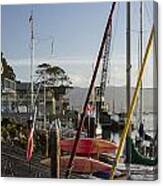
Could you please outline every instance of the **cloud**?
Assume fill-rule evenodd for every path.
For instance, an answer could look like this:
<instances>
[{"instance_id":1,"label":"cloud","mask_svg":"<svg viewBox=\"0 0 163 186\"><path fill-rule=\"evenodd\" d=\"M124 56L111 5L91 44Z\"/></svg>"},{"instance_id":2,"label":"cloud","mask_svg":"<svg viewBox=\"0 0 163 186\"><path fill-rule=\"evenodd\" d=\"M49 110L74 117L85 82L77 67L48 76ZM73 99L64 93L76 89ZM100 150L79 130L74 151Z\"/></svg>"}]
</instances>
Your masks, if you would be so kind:
<instances>
[{"instance_id":1,"label":"cloud","mask_svg":"<svg viewBox=\"0 0 163 186\"><path fill-rule=\"evenodd\" d=\"M50 58L48 59L35 59L34 64L34 72L36 69L38 64L43 63L45 62L53 65L57 65L63 68L67 73L71 79L73 83L73 86L87 87L89 86L93 70L92 66L95 60L93 59L65 59ZM126 64L125 59L121 58L118 57L111 60L111 67L109 64L108 71L108 75L110 80L108 85L121 86L125 86L126 82ZM16 74L17 79L23 81L29 81L30 79L30 60L28 59L21 59L17 60L9 59L8 60L11 66L13 66L14 71ZM153 63L149 63L146 69L146 72L144 78L144 86L148 87L152 87L153 83ZM137 64L133 62L131 72L131 82L132 86L135 86L138 74ZM97 75L96 85L100 85L99 84L101 77L101 73L102 65L100 65L99 71Z\"/></svg>"}]
</instances>

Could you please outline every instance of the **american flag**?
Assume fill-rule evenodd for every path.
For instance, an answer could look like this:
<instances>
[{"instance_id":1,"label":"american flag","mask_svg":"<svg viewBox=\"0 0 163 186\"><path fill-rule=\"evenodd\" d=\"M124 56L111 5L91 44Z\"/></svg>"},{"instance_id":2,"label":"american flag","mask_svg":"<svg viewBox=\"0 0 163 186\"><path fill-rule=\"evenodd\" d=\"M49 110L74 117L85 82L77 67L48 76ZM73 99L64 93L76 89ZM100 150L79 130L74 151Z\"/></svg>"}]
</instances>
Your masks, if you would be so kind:
<instances>
[{"instance_id":1,"label":"american flag","mask_svg":"<svg viewBox=\"0 0 163 186\"><path fill-rule=\"evenodd\" d=\"M86 110L87 115L89 115L89 116L93 114L94 114L95 110L95 106L92 104L88 104Z\"/></svg>"},{"instance_id":2,"label":"american flag","mask_svg":"<svg viewBox=\"0 0 163 186\"><path fill-rule=\"evenodd\" d=\"M31 14L29 18L29 22L31 29L31 38L34 39L34 35L33 26L33 12L31 12Z\"/></svg>"},{"instance_id":3,"label":"american flag","mask_svg":"<svg viewBox=\"0 0 163 186\"><path fill-rule=\"evenodd\" d=\"M27 147L26 156L27 160L30 161L32 157L33 149L34 144L33 143L33 138L34 128L33 126L30 130L29 134Z\"/></svg>"},{"instance_id":4,"label":"american flag","mask_svg":"<svg viewBox=\"0 0 163 186\"><path fill-rule=\"evenodd\" d=\"M30 161L31 160L34 147L33 137L34 131L35 126L34 128L34 126L36 121L37 111L37 107L35 107L34 117L32 122L32 126L31 126L29 134L27 147L26 156L27 160Z\"/></svg>"},{"instance_id":5,"label":"american flag","mask_svg":"<svg viewBox=\"0 0 163 186\"><path fill-rule=\"evenodd\" d=\"M29 18L29 24L33 19L32 13Z\"/></svg>"}]
</instances>

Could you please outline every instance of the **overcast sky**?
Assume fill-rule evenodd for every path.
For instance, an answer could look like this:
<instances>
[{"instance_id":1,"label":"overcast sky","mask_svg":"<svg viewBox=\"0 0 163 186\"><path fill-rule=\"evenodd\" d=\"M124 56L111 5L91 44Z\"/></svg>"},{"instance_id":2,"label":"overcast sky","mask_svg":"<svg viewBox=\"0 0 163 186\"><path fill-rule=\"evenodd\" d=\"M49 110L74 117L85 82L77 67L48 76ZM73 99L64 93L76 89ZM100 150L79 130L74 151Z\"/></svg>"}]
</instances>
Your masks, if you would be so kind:
<instances>
[{"instance_id":1,"label":"overcast sky","mask_svg":"<svg viewBox=\"0 0 163 186\"><path fill-rule=\"evenodd\" d=\"M65 69L68 74L71 78L74 86L87 87L89 83L102 38L108 15L111 7L111 3L107 2L105 3L88 3L66 4L55 4L33 5L4 5L1 10L2 30L2 50L9 63L13 66L17 79L24 81L29 81L30 59L30 51L29 47L30 41L30 32L29 17L32 9L34 13L35 49L35 60L34 67L41 63L46 62L54 65L58 65ZM126 77L125 70L126 72L126 34L126 3L122 2L117 4L113 17L112 42L108 72L109 72L110 85L121 86L125 85ZM132 38L131 40L132 84L133 87L136 81L138 61L138 48L139 26L139 2L135 3L131 3L131 34ZM152 2L146 2L142 4L144 8L143 19L143 34L144 32L143 41L144 49L152 26L153 17ZM144 86L149 87L153 87L153 55L151 55L144 80ZM54 39L54 48L52 56L51 54L51 43ZM100 78L101 69L100 68L97 80L97 85Z\"/></svg>"}]
</instances>

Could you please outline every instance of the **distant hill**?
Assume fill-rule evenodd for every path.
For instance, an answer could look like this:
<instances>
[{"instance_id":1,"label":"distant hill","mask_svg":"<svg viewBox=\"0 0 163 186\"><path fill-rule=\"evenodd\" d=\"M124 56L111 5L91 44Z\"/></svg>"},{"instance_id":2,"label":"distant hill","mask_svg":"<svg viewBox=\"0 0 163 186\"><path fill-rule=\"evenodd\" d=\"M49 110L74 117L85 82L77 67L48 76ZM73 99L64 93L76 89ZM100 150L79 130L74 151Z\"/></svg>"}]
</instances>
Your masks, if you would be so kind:
<instances>
[{"instance_id":1,"label":"distant hill","mask_svg":"<svg viewBox=\"0 0 163 186\"><path fill-rule=\"evenodd\" d=\"M126 88L124 87L117 87L111 86L106 88L105 98L105 102L110 104L110 109L111 111L113 106L113 102L114 100L115 107L115 111L117 112L121 112L126 110ZM68 96L70 100L70 106L77 110L80 109L83 104L84 103L87 91L87 88L73 87L75 88L69 91ZM143 91L143 111L146 112L154 112L154 111L156 108L156 104L155 103L153 104L154 100L153 99L153 95L157 93L157 89L148 88L144 88ZM134 88L131 88L131 95L133 94ZM155 108L154 109L153 105L155 106Z\"/></svg>"}]
</instances>

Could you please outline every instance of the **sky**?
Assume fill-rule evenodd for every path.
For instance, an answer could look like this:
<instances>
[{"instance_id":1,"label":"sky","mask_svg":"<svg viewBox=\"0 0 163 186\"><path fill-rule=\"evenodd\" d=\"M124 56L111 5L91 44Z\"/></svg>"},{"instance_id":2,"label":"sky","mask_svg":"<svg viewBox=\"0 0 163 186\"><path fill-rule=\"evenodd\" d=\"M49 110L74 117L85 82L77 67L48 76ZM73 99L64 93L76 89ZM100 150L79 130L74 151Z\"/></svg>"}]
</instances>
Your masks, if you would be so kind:
<instances>
[{"instance_id":1,"label":"sky","mask_svg":"<svg viewBox=\"0 0 163 186\"><path fill-rule=\"evenodd\" d=\"M29 81L30 77L30 28L29 19L32 9L33 11L35 44L35 50L34 69L36 69L37 65L45 62L62 67L67 72L71 79L74 86L84 87L88 87L91 77L103 35L108 15L112 4L108 2L102 3L70 3L60 4L10 5L2 5L1 10L1 48L8 62L13 68L16 74L17 79L23 81ZM115 10L113 14L112 39L108 72L109 85L120 86L124 86L126 83L126 3L122 2L116 4ZM138 49L139 27L139 2L131 3L131 61L132 65L131 74L131 78L132 86L135 86L138 72ZM143 5L143 53L145 48L152 24L153 20L152 13L152 2L145 2ZM144 87L153 87L153 55L151 55L149 64L148 64L143 82ZM101 65L99 71L96 83L98 86L101 76ZM52 39L54 42L54 49L52 54L51 52L51 47Z\"/></svg>"}]
</instances>

